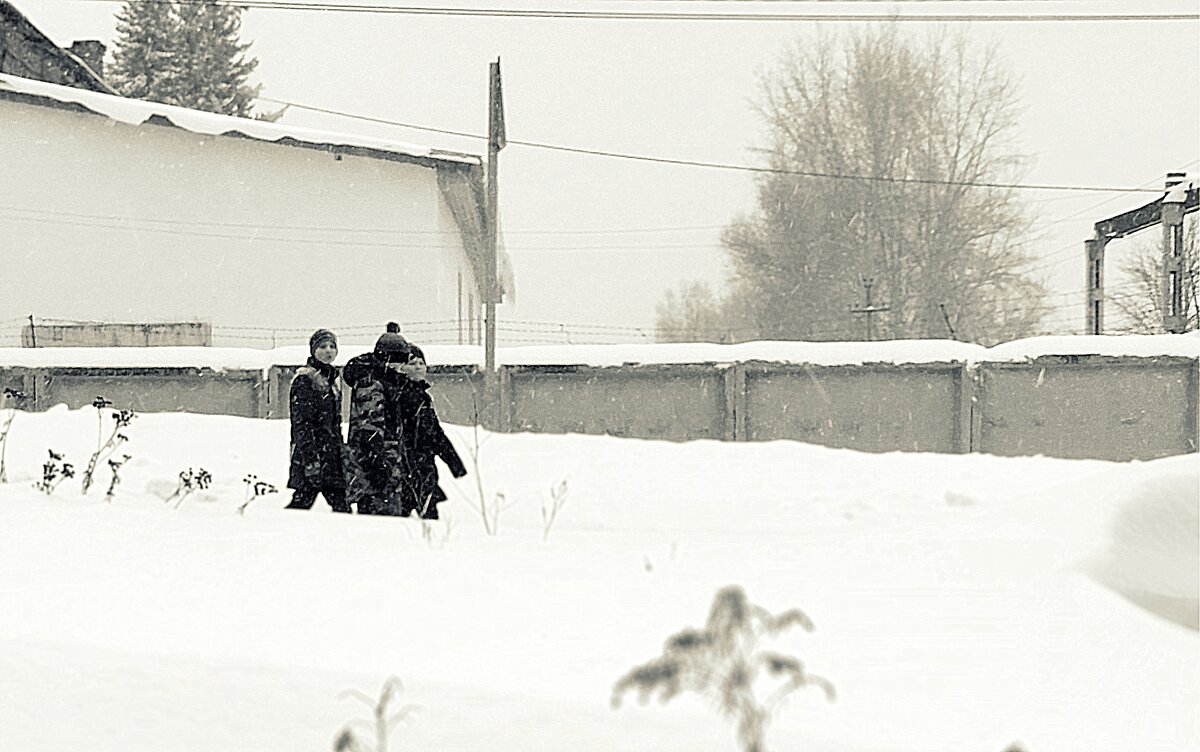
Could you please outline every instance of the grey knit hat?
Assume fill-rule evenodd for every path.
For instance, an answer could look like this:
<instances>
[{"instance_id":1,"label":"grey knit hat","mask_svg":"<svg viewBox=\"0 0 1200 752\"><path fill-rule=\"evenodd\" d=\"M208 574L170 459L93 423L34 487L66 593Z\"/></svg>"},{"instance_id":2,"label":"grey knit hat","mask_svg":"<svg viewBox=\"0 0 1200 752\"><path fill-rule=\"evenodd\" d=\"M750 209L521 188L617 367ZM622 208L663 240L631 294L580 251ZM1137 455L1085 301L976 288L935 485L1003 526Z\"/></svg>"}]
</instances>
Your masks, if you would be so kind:
<instances>
[{"instance_id":1,"label":"grey knit hat","mask_svg":"<svg viewBox=\"0 0 1200 752\"><path fill-rule=\"evenodd\" d=\"M337 344L337 337L332 331L325 329L318 329L310 336L309 343L310 354L315 354L315 352L322 342L331 341L336 348Z\"/></svg>"}]
</instances>

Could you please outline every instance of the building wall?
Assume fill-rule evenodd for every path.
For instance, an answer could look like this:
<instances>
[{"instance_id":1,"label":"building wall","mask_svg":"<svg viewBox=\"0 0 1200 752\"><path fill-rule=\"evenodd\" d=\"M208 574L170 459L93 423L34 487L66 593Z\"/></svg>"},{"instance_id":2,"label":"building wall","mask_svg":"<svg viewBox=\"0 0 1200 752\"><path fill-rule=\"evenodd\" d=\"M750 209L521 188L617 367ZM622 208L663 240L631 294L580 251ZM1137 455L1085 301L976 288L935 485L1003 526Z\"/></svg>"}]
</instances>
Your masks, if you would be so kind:
<instances>
[{"instance_id":1,"label":"building wall","mask_svg":"<svg viewBox=\"0 0 1200 752\"><path fill-rule=\"evenodd\" d=\"M35 322L22 327L21 341L22 347L149 347L172 346L212 346L212 325L207 323L119 324L111 323L83 324L44 324Z\"/></svg>"},{"instance_id":2,"label":"building wall","mask_svg":"<svg viewBox=\"0 0 1200 752\"><path fill-rule=\"evenodd\" d=\"M434 167L225 136L206 136L163 125L130 126L95 114L0 98L0 153L4 154L4 180L0 180L0 231L8 248L3 275L29 284L8 284L0 312L12 318L32 311L57 318L124 320L201 320L308 329L351 321L457 321L456 279L460 270L473 283L460 235L444 210ZM46 299L55 300L55 310L45 311Z\"/></svg>"},{"instance_id":3,"label":"building wall","mask_svg":"<svg viewBox=\"0 0 1200 752\"><path fill-rule=\"evenodd\" d=\"M430 316L415 320L436 321L432 326L442 341L460 344L477 344L482 342L477 333L483 331L479 323L482 317L480 288L483 282L476 277L473 265L456 260L459 255L446 254L440 269L437 282L437 293L439 301L439 311L450 307L455 313L453 317ZM437 216L439 231L445 237L454 237L459 231L457 224L445 202L440 202Z\"/></svg>"}]
</instances>

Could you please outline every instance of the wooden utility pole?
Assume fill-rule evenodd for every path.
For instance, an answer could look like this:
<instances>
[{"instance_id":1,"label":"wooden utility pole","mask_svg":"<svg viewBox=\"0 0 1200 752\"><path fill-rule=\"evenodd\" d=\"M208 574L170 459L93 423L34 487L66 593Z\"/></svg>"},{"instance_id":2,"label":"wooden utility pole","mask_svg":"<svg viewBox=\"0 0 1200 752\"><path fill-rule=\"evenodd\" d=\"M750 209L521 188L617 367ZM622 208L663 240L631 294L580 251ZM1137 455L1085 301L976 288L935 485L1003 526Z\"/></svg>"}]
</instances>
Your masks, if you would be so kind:
<instances>
[{"instance_id":1,"label":"wooden utility pole","mask_svg":"<svg viewBox=\"0 0 1200 752\"><path fill-rule=\"evenodd\" d=\"M506 144L501 81L500 58L490 64L489 101L489 130L487 172L487 195L485 249L486 254L485 305L485 372L491 377L495 375L496 319L496 307L500 299L497 254L498 199L497 167L499 152Z\"/></svg>"},{"instance_id":2,"label":"wooden utility pole","mask_svg":"<svg viewBox=\"0 0 1200 752\"><path fill-rule=\"evenodd\" d=\"M873 314L878 313L885 312L891 309L886 304L878 306L874 305L872 296L873 278L865 277L861 279L865 289L865 305L862 307L851 307L850 312L855 315L866 315L867 333L867 341L873 341L874 337Z\"/></svg>"}]
</instances>

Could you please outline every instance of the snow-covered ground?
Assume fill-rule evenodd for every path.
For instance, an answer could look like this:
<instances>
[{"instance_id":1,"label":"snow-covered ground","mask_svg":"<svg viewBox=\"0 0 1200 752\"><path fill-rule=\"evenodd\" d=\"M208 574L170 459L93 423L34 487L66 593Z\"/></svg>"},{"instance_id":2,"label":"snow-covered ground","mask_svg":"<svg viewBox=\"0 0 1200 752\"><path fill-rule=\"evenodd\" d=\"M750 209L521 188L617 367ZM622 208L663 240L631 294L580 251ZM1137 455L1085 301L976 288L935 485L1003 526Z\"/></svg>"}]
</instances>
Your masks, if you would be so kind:
<instances>
[{"instance_id":1,"label":"snow-covered ground","mask_svg":"<svg viewBox=\"0 0 1200 752\"><path fill-rule=\"evenodd\" d=\"M219 416L147 414L133 420L115 499L106 503L107 467L87 497L72 478L48 496L33 489L50 448L81 469L96 446L97 411L59 409L15 416L6 455L9 482L0 488L0 743L10 750L328 750L345 723L370 714L346 689L374 696L391 674L406 683L398 702L421 706L392 736L393 750L734 750L733 729L703 700L684 695L667 704L609 706L613 684L629 669L658 655L668 634L703 623L716 590L733 583L773 613L799 606L815 621L815 633L787 633L776 646L835 684L836 703L814 689L793 693L768 729L769 749L785 752L1000 752L1015 742L1030 752L1141 750L1190 752L1200 748L1200 637L1196 631L1200 460L1195 454L1142 463L904 453L873 455L795 443L658 442L578 435L482 434L478 473L442 482L452 497L427 541L415 521L332 515L320 500L312 512L283 511L287 493L257 499L239 516L247 473L282 487L286 479L287 423ZM215 483L176 506L162 501L188 467L208 469ZM496 536L485 535L476 504L476 479L505 498ZM565 504L544 542L542 512L559 482L566 481ZM451 426L450 434L465 455L476 445L471 429Z\"/></svg>"}]
</instances>

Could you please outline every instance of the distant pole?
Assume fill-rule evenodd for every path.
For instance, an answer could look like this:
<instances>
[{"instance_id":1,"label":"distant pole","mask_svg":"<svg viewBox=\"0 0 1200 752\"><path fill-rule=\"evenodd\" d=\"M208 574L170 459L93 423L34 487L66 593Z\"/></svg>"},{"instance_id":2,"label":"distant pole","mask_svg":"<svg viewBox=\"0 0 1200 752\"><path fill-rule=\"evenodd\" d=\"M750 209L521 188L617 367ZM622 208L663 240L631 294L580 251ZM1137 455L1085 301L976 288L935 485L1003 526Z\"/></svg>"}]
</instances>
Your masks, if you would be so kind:
<instances>
[{"instance_id":1,"label":"distant pole","mask_svg":"<svg viewBox=\"0 0 1200 752\"><path fill-rule=\"evenodd\" d=\"M945 304L939 303L938 306L949 333L951 339L957 339L956 333L948 315Z\"/></svg>"},{"instance_id":2,"label":"distant pole","mask_svg":"<svg viewBox=\"0 0 1200 752\"><path fill-rule=\"evenodd\" d=\"M1099 335L1103 333L1104 271L1104 261L1105 247L1108 241L1097 232L1094 238L1085 241L1086 268L1085 273L1085 335Z\"/></svg>"},{"instance_id":3,"label":"distant pole","mask_svg":"<svg viewBox=\"0 0 1200 752\"><path fill-rule=\"evenodd\" d=\"M884 305L876 306L873 301L872 292L874 282L873 278L863 277L862 282L865 289L865 305L862 307L850 307L850 313L857 315L866 314L867 336L867 341L873 341L874 337L873 314L883 312L890 310L890 306Z\"/></svg>"},{"instance_id":4,"label":"distant pole","mask_svg":"<svg viewBox=\"0 0 1200 752\"><path fill-rule=\"evenodd\" d=\"M1166 194L1162 203L1161 221L1163 234L1162 249L1162 323L1164 331L1171 333L1183 333L1186 327L1184 312L1184 282L1183 247L1184 233L1183 220L1186 191L1172 191L1186 176L1182 173L1168 173L1165 185Z\"/></svg>"},{"instance_id":5,"label":"distant pole","mask_svg":"<svg viewBox=\"0 0 1200 752\"><path fill-rule=\"evenodd\" d=\"M496 307L500 297L498 277L497 245L498 223L498 154L506 144L501 81L500 58L490 64L489 97L489 134L487 168L486 244L485 315L485 369L488 374L494 374L496 369L495 357L496 337Z\"/></svg>"},{"instance_id":6,"label":"distant pole","mask_svg":"<svg viewBox=\"0 0 1200 752\"><path fill-rule=\"evenodd\" d=\"M28 317L30 322L31 332L31 342L33 348L37 348L36 335L36 327L34 317L31 313Z\"/></svg>"}]
</instances>

